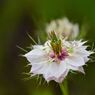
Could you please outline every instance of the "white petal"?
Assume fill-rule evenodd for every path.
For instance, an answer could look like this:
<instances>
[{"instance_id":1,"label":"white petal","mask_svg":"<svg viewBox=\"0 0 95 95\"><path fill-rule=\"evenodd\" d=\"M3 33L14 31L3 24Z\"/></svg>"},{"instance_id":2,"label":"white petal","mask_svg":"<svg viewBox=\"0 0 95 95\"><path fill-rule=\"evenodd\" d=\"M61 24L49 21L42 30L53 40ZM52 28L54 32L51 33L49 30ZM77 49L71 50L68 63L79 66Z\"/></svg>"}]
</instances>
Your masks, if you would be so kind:
<instances>
[{"instance_id":1,"label":"white petal","mask_svg":"<svg viewBox=\"0 0 95 95\"><path fill-rule=\"evenodd\" d=\"M80 25L76 24L74 26L73 24L73 29L72 38L76 38L78 36L79 32L79 26Z\"/></svg>"},{"instance_id":2,"label":"white petal","mask_svg":"<svg viewBox=\"0 0 95 95\"><path fill-rule=\"evenodd\" d=\"M49 33L52 31L56 31L57 26L56 21L52 21L51 23L46 26L46 30L48 34Z\"/></svg>"},{"instance_id":3,"label":"white petal","mask_svg":"<svg viewBox=\"0 0 95 95\"><path fill-rule=\"evenodd\" d=\"M82 57L78 56L69 56L67 59L67 63L73 66L77 66L75 67L80 66L86 65L85 64L84 59Z\"/></svg>"},{"instance_id":4,"label":"white petal","mask_svg":"<svg viewBox=\"0 0 95 95\"><path fill-rule=\"evenodd\" d=\"M59 63L59 64L55 62L54 62L52 63L51 63L48 69L50 70L50 74L54 76L59 77L66 69L66 64L64 63Z\"/></svg>"},{"instance_id":5,"label":"white petal","mask_svg":"<svg viewBox=\"0 0 95 95\"><path fill-rule=\"evenodd\" d=\"M71 66L73 65L68 65L68 69L70 70L82 72L84 74L85 74L84 70L82 66L81 67Z\"/></svg>"},{"instance_id":6,"label":"white petal","mask_svg":"<svg viewBox=\"0 0 95 95\"><path fill-rule=\"evenodd\" d=\"M53 80L59 83L62 83L63 81L66 77L69 71L67 68L62 75L61 73L61 76L57 78L58 77L52 76L48 76L44 75L45 80L48 82L52 80Z\"/></svg>"},{"instance_id":7,"label":"white petal","mask_svg":"<svg viewBox=\"0 0 95 95\"><path fill-rule=\"evenodd\" d=\"M35 49L31 50L31 51L24 55L28 60L29 62L33 64L36 63L42 62L48 60L47 53L46 55L45 51L38 49Z\"/></svg>"},{"instance_id":8,"label":"white petal","mask_svg":"<svg viewBox=\"0 0 95 95\"><path fill-rule=\"evenodd\" d=\"M78 71L83 73L84 75L85 73L85 72L83 68L84 67L80 67L79 66Z\"/></svg>"},{"instance_id":9,"label":"white petal","mask_svg":"<svg viewBox=\"0 0 95 95\"><path fill-rule=\"evenodd\" d=\"M44 77L47 81L54 80L57 82L62 82L62 81L66 76L67 75L69 70L66 68L66 64L65 63L61 63L59 64L54 62L48 65L50 66L47 67L47 71L45 75L44 73Z\"/></svg>"},{"instance_id":10,"label":"white petal","mask_svg":"<svg viewBox=\"0 0 95 95\"><path fill-rule=\"evenodd\" d=\"M34 45L33 48L36 49L42 49L45 48L41 45Z\"/></svg>"},{"instance_id":11,"label":"white petal","mask_svg":"<svg viewBox=\"0 0 95 95\"><path fill-rule=\"evenodd\" d=\"M32 66L31 73L36 74L42 74L46 73L48 62L49 61L44 62L46 61L42 62L38 64L33 64Z\"/></svg>"},{"instance_id":12,"label":"white petal","mask_svg":"<svg viewBox=\"0 0 95 95\"><path fill-rule=\"evenodd\" d=\"M82 49L80 49L76 51L77 54L83 57L86 57L90 55L90 52L86 50Z\"/></svg>"},{"instance_id":13,"label":"white petal","mask_svg":"<svg viewBox=\"0 0 95 95\"><path fill-rule=\"evenodd\" d=\"M88 57L84 57L84 61L87 62L89 61L89 58Z\"/></svg>"}]
</instances>

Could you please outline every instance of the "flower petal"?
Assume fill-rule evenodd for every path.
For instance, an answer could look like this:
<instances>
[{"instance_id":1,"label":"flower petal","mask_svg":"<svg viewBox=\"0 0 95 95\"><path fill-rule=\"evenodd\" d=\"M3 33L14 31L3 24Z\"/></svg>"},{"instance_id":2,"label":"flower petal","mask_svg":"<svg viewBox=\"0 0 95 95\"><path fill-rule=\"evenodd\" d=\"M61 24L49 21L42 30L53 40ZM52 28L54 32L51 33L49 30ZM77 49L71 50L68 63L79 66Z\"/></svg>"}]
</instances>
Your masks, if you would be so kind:
<instances>
[{"instance_id":1,"label":"flower petal","mask_svg":"<svg viewBox=\"0 0 95 95\"><path fill-rule=\"evenodd\" d=\"M66 67L66 64L61 62L60 64L59 64L55 62L52 63L48 65L50 66L47 67L47 71L46 74L43 75L44 77L47 81L54 80L57 82L63 82L61 81L65 78L69 71Z\"/></svg>"},{"instance_id":2,"label":"flower petal","mask_svg":"<svg viewBox=\"0 0 95 95\"><path fill-rule=\"evenodd\" d=\"M73 66L77 66L75 67L80 66L86 65L85 64L84 59L82 57L78 56L69 56L67 59L67 63Z\"/></svg>"},{"instance_id":3,"label":"flower petal","mask_svg":"<svg viewBox=\"0 0 95 95\"><path fill-rule=\"evenodd\" d=\"M84 67L80 67L79 66L78 71L83 73L84 75L85 73L85 72L83 68Z\"/></svg>"},{"instance_id":4,"label":"flower petal","mask_svg":"<svg viewBox=\"0 0 95 95\"><path fill-rule=\"evenodd\" d=\"M33 64L36 63L42 62L48 60L48 59L47 55L45 51L40 49L34 49L32 50L26 54L24 55L28 60L29 62Z\"/></svg>"},{"instance_id":5,"label":"flower petal","mask_svg":"<svg viewBox=\"0 0 95 95\"><path fill-rule=\"evenodd\" d=\"M85 74L84 70L82 66L81 67L71 66L73 65L69 65L66 67L70 70L82 72L84 74Z\"/></svg>"},{"instance_id":6,"label":"flower petal","mask_svg":"<svg viewBox=\"0 0 95 95\"><path fill-rule=\"evenodd\" d=\"M46 73L48 62L49 61L46 61L42 62L38 64L34 64L33 63L32 68L30 72L34 74L42 74Z\"/></svg>"},{"instance_id":7,"label":"flower petal","mask_svg":"<svg viewBox=\"0 0 95 95\"><path fill-rule=\"evenodd\" d=\"M47 82L52 81L50 80L54 80L59 83L62 83L63 81L66 77L69 71L67 68L62 75L61 73L61 76L57 78L54 76L48 76L44 75L45 80L47 80Z\"/></svg>"}]
</instances>

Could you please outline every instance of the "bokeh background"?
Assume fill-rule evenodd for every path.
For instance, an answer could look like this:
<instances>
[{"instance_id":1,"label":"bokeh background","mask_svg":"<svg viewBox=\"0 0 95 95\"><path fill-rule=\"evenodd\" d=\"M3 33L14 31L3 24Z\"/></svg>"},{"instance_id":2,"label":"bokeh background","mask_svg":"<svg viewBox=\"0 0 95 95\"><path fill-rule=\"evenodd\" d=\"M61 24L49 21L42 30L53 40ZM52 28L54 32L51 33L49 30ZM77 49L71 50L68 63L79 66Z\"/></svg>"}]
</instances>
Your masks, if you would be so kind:
<instances>
[{"instance_id":1,"label":"bokeh background","mask_svg":"<svg viewBox=\"0 0 95 95\"><path fill-rule=\"evenodd\" d=\"M44 27L45 23L50 21L53 19L61 18L65 16L69 18L70 21L79 23L81 29L84 25L85 26L87 27L82 29L87 30L82 32L86 32L86 36L82 39L85 39L89 41L89 45L91 46L95 41L95 0L0 0L0 95L62 95L58 84L53 81L48 84L44 82L43 78L41 83L40 84L41 78L40 80L34 79L36 78L29 79L29 75L23 73L28 73L31 67L25 67L28 63L26 59L18 55L26 53L17 47L17 45L24 48L28 50L27 46L29 46L32 42L27 35L28 32L37 42L37 39L38 35L42 42L44 42L45 38L45 31L42 31ZM88 63L88 64L85 68L86 75L85 76L79 73L77 74L70 75L70 78L68 78L68 82L69 90L70 95L95 95L95 63L93 59L93 62Z\"/></svg>"}]
</instances>

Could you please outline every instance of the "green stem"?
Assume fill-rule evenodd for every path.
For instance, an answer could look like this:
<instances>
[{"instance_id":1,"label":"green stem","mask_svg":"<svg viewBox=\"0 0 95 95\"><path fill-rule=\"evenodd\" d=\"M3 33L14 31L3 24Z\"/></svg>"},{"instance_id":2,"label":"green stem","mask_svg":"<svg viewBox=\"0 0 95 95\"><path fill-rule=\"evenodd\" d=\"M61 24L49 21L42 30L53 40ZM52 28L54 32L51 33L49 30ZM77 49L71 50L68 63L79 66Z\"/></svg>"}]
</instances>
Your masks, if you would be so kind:
<instances>
[{"instance_id":1,"label":"green stem","mask_svg":"<svg viewBox=\"0 0 95 95\"><path fill-rule=\"evenodd\" d=\"M59 84L60 86L61 92L62 90L63 95L69 95L67 82L66 79L63 83Z\"/></svg>"}]
</instances>

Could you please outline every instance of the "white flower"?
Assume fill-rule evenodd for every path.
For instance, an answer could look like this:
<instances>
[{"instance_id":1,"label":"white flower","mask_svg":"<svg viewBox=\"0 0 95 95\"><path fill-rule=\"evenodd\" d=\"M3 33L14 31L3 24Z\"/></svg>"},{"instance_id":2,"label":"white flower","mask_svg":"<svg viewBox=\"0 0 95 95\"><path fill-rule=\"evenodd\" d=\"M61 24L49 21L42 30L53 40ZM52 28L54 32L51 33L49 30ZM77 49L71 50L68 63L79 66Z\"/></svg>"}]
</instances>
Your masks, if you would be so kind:
<instances>
[{"instance_id":1,"label":"white flower","mask_svg":"<svg viewBox=\"0 0 95 95\"><path fill-rule=\"evenodd\" d=\"M89 60L88 56L92 53L91 52L86 50L87 46L84 46L84 43L86 42L78 41L68 41L62 40L62 41L61 45L62 49L58 55L56 54L52 48L51 43L51 41L47 41L44 45L34 45L32 50L26 54L24 55L30 63L32 66L31 70L32 74L36 75L40 74L43 75L43 76L47 82L52 81L50 80L55 80L56 82L61 83L67 75L68 74L70 70L78 71L84 73L84 70L82 66L86 65L84 64Z\"/></svg>"},{"instance_id":2,"label":"white flower","mask_svg":"<svg viewBox=\"0 0 95 95\"><path fill-rule=\"evenodd\" d=\"M78 24L74 24L70 22L69 21L65 16L65 18L51 21L49 25L48 23L46 27L46 32L49 33L52 31L53 31L58 35L60 36L58 37L63 37L63 36L68 38L69 39L75 39L79 34L79 25Z\"/></svg>"}]
</instances>

